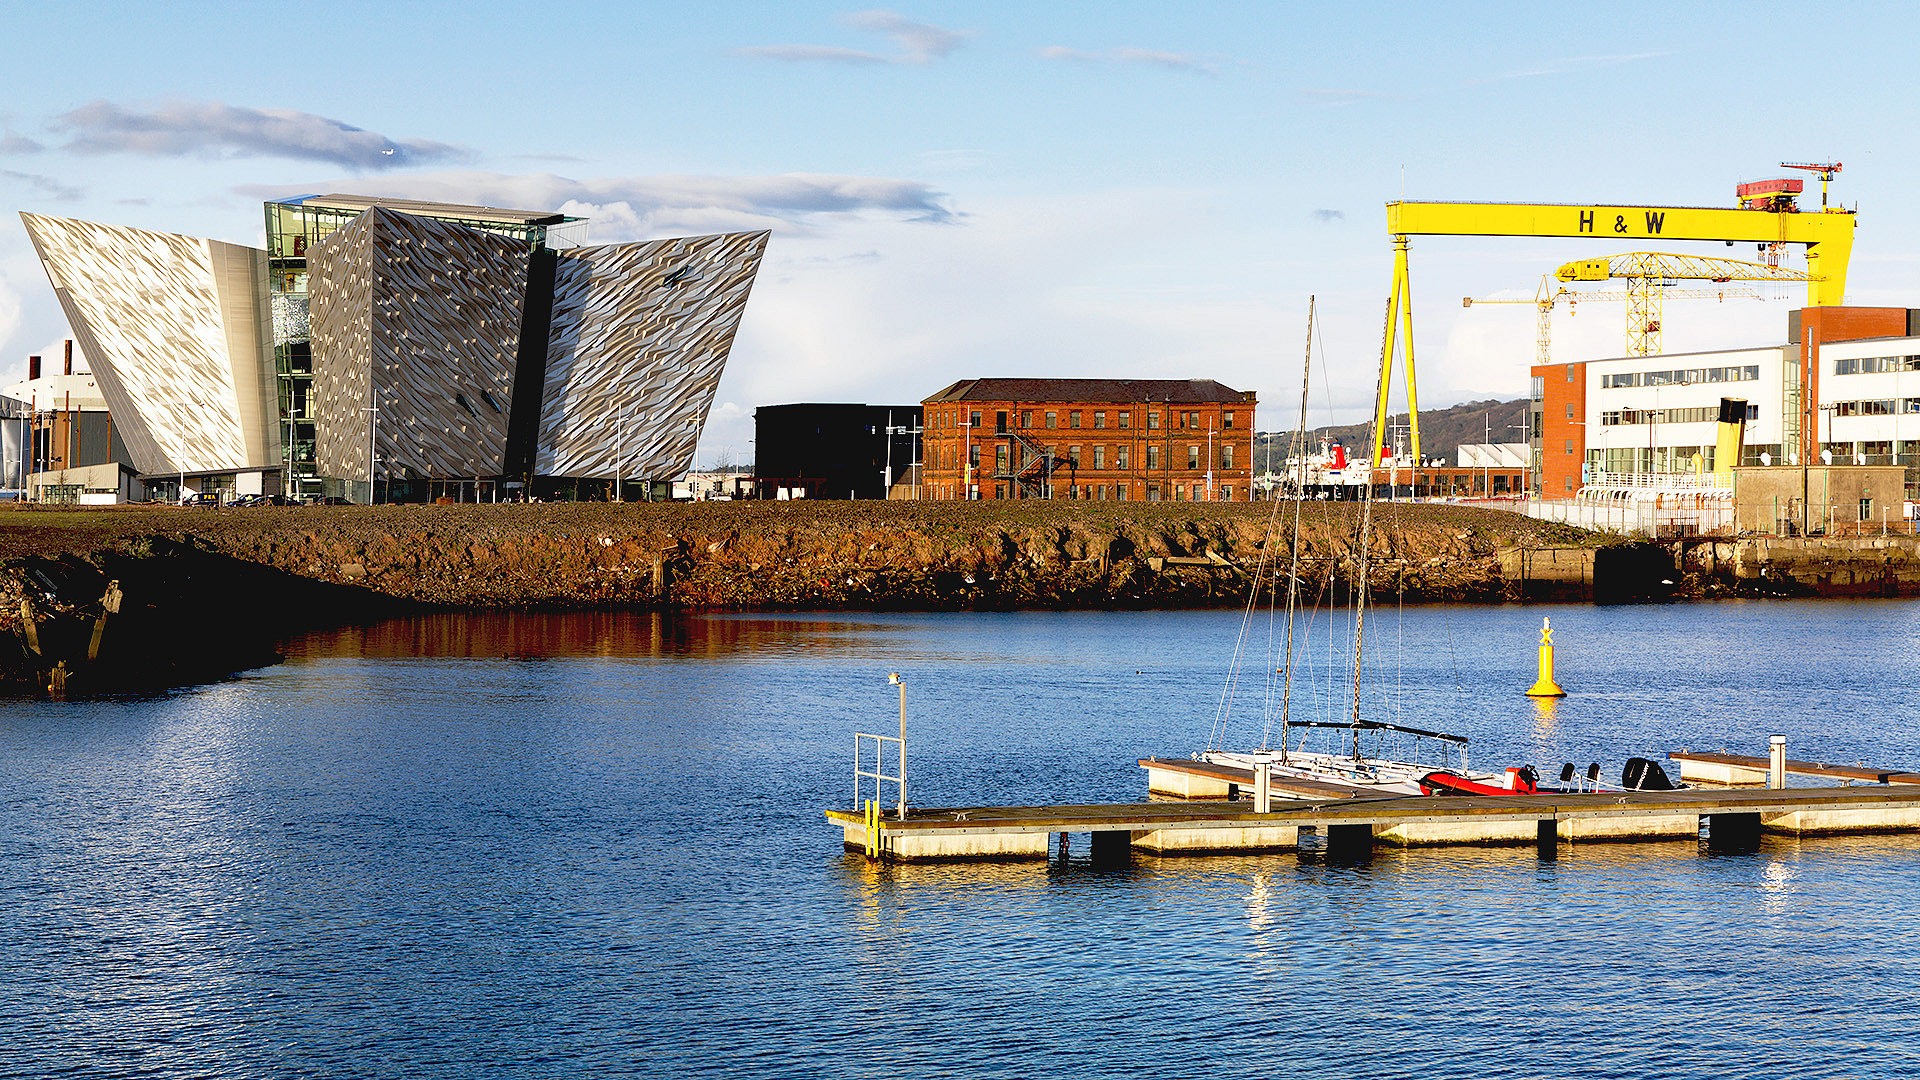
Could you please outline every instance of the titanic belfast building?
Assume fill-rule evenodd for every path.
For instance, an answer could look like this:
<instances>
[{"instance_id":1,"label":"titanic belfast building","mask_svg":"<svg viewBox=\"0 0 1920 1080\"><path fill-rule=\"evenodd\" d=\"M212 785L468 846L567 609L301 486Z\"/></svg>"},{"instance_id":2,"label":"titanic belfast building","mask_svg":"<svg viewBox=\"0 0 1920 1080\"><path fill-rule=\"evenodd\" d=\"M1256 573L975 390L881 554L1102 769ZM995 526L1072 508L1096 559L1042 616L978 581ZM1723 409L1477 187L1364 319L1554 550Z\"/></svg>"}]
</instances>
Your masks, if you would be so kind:
<instances>
[{"instance_id":1,"label":"titanic belfast building","mask_svg":"<svg viewBox=\"0 0 1920 1080\"><path fill-rule=\"evenodd\" d=\"M688 470L766 244L767 232L750 232L594 246L560 246L569 217L556 213L329 194L266 203L266 248L32 214L21 215L134 467L154 483L194 477L230 491L388 501L443 495L488 501L539 490L606 492L610 482L671 481Z\"/></svg>"}]
</instances>

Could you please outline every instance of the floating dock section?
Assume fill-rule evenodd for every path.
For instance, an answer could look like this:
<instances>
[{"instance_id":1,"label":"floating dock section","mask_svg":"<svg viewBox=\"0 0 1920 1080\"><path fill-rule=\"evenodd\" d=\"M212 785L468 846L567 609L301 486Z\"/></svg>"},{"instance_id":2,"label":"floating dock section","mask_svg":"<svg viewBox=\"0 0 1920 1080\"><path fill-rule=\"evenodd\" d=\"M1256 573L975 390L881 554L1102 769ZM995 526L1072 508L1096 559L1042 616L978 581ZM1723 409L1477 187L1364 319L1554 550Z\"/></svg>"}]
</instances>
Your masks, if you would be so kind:
<instances>
[{"instance_id":1,"label":"floating dock section","mask_svg":"<svg viewBox=\"0 0 1920 1080\"><path fill-rule=\"evenodd\" d=\"M894 812L826 811L847 848L891 860L1046 859L1052 834L1088 833L1095 859L1137 852L1160 855L1302 850L1357 851L1379 844L1396 846L1536 844L1547 850L1561 842L1696 840L1704 834L1717 846L1751 846L1765 832L1808 834L1920 831L1920 783L1878 783L1828 787L1693 788L1674 791L1563 793L1480 797L1377 796L1325 791L1286 791L1263 808L1236 796L1250 788L1251 773L1181 759L1145 759L1155 790L1184 785L1188 801L1093 805L909 809L903 819Z\"/></svg>"}]
</instances>

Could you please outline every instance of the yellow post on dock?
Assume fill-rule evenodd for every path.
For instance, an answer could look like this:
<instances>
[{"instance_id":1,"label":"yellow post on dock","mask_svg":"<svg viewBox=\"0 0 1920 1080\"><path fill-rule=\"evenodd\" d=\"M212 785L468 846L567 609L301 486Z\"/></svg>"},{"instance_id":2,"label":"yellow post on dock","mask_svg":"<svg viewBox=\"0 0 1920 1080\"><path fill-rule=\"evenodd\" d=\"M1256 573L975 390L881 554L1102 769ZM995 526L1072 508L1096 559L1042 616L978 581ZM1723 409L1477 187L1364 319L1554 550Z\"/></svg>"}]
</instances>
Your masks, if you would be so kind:
<instances>
[{"instance_id":1,"label":"yellow post on dock","mask_svg":"<svg viewBox=\"0 0 1920 1080\"><path fill-rule=\"evenodd\" d=\"M1527 696L1556 698L1566 696L1565 692L1554 680L1554 659L1550 619L1544 618L1538 650L1538 675L1536 683L1526 692Z\"/></svg>"}]
</instances>

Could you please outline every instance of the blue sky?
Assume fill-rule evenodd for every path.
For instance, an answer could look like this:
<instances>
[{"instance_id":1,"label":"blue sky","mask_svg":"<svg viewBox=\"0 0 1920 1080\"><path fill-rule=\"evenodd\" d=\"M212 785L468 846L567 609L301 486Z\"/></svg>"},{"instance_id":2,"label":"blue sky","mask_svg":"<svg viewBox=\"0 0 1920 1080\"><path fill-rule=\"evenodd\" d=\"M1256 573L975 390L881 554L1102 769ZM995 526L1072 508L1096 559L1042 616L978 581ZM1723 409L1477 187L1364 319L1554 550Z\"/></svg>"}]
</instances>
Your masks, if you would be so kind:
<instances>
[{"instance_id":1,"label":"blue sky","mask_svg":"<svg viewBox=\"0 0 1920 1080\"><path fill-rule=\"evenodd\" d=\"M1913 196L1917 17L1904 5L1614 5L920 4L882 9L820 4L328 4L303 9L220 3L127 4L8 5L0 26L14 46L0 121L0 198L9 208L259 244L262 198L297 192L387 193L587 214L589 243L767 226L775 232L699 457L748 459L754 407L795 400L914 402L959 377L1005 375L1208 377L1260 393L1262 428L1294 421L1307 296L1319 296L1325 363L1310 423L1356 420L1370 403L1391 257L1383 205L1392 198L1729 205L1736 182L1782 175L1778 161L1843 160L1834 196L1861 211L1848 301L1920 307L1920 207ZM1525 395L1533 315L1523 304L1462 309L1461 296L1530 296L1539 276L1565 260L1614 252L1579 240L1416 239L1413 282L1422 405ZM67 330L14 213L0 215L0 379L20 378L27 353L53 351ZM1776 342L1798 293L1782 301L1672 302L1665 316L1669 351ZM1624 311L1590 304L1556 322L1556 360L1624 353ZM1696 252L1752 257L1714 244Z\"/></svg>"}]
</instances>

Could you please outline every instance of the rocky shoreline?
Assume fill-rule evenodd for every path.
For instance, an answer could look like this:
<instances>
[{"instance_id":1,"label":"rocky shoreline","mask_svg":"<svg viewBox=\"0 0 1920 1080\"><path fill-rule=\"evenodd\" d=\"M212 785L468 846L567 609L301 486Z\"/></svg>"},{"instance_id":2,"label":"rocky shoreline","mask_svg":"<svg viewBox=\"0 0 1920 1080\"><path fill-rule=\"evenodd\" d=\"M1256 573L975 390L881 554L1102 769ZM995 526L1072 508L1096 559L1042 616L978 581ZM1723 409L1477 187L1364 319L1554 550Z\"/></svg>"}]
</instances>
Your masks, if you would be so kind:
<instances>
[{"instance_id":1,"label":"rocky shoreline","mask_svg":"<svg viewBox=\"0 0 1920 1080\"><path fill-rule=\"evenodd\" d=\"M51 682L90 689L174 685L265 662L273 642L310 629L429 609L634 608L696 610L923 610L1192 607L1243 604L1256 580L1271 586L1291 564L1291 504L767 502L763 503L390 506L386 507L15 509L0 515L0 681L44 690ZM1371 593L1409 603L1659 599L1729 595L1901 594L1913 553L1889 550L1825 583L1744 563L1738 550L1633 543L1496 510L1452 505L1375 504L1368 578ZM1303 507L1298 566L1316 595L1349 596L1360 571L1356 504L1320 503Z\"/></svg>"}]
</instances>

